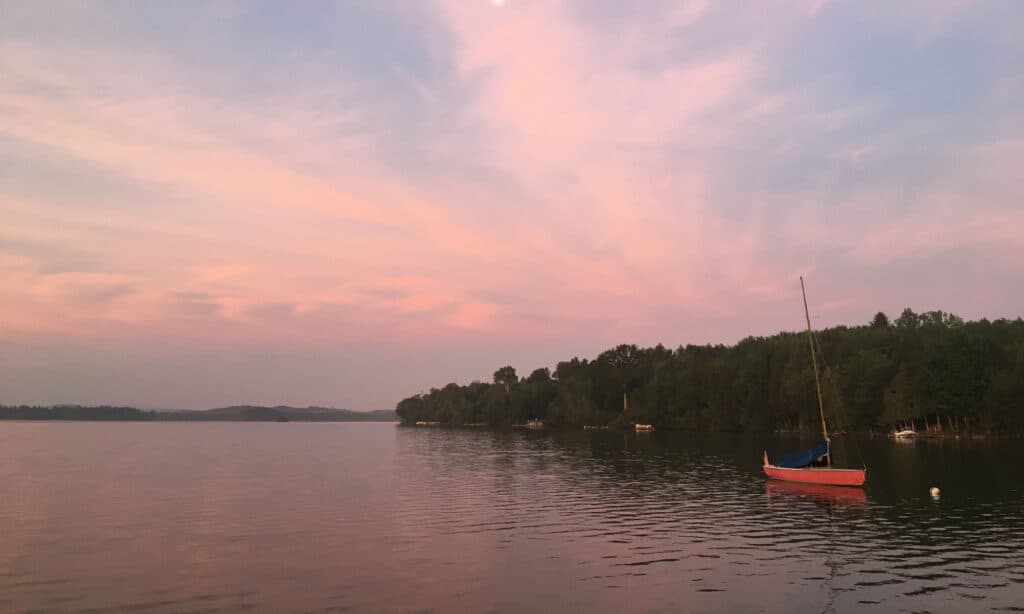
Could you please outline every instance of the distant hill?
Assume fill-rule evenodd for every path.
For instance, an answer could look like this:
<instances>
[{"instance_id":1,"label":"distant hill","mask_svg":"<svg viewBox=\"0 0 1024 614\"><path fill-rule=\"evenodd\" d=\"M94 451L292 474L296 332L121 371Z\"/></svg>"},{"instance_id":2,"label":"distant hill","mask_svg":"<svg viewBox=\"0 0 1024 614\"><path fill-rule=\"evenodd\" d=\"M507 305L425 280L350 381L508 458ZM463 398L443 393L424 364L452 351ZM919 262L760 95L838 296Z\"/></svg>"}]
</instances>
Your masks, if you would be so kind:
<instances>
[{"instance_id":1,"label":"distant hill","mask_svg":"<svg viewBox=\"0 0 1024 614\"><path fill-rule=\"evenodd\" d=\"M129 407L66 405L43 406L0 406L0 420L75 420L96 421L100 420L115 421L250 421L277 422L294 421L298 422L397 421L397 414L392 410L379 410L364 412L334 408L314 407L298 408L287 406L264 407L243 405L203 410L179 410L145 411Z\"/></svg>"},{"instance_id":2,"label":"distant hill","mask_svg":"<svg viewBox=\"0 0 1024 614\"><path fill-rule=\"evenodd\" d=\"M300 408L288 406L276 406L272 407L241 405L197 411L160 412L158 420L209 420L232 421L290 421L305 422L382 421L397 421L397 413L393 410L379 410L363 412L337 408L313 407Z\"/></svg>"},{"instance_id":3,"label":"distant hill","mask_svg":"<svg viewBox=\"0 0 1024 614\"><path fill-rule=\"evenodd\" d=\"M60 405L52 406L0 406L0 419L11 420L78 420L137 421L152 420L156 412L144 411L132 407L98 406Z\"/></svg>"}]
</instances>

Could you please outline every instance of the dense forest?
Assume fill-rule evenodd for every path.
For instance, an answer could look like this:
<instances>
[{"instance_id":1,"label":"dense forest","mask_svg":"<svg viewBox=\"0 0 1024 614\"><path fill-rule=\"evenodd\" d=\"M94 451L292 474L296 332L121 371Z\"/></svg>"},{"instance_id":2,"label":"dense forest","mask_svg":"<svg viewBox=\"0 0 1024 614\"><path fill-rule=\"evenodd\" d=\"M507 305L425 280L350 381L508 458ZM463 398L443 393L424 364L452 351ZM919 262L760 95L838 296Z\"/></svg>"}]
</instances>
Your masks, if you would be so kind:
<instances>
[{"instance_id":1,"label":"dense forest","mask_svg":"<svg viewBox=\"0 0 1024 614\"><path fill-rule=\"evenodd\" d=\"M558 363L554 370L540 367L522 379L510 365L496 370L492 383L453 384L402 400L396 410L404 425L428 420L455 426L475 424L502 427L537 419L552 427L606 426L620 428L632 422L653 424L657 428L703 431L814 431L820 429L808 333L783 332L771 337L749 337L733 345L640 348L623 344L589 360L576 358ZM881 312L866 326L838 326L814 333L826 416L832 430L878 430L911 423L996 432L1024 432L1024 320L967 321L939 310L918 314L907 308L894 322Z\"/></svg>"},{"instance_id":2,"label":"dense forest","mask_svg":"<svg viewBox=\"0 0 1024 614\"><path fill-rule=\"evenodd\" d=\"M205 410L145 411L131 407L66 405L48 406L0 406L0 420L58 420L119 421L200 421L305 422L374 421L394 421L397 415L391 410L380 410L361 412L344 409L316 407L299 408L286 406L265 407L261 406L235 406Z\"/></svg>"}]
</instances>

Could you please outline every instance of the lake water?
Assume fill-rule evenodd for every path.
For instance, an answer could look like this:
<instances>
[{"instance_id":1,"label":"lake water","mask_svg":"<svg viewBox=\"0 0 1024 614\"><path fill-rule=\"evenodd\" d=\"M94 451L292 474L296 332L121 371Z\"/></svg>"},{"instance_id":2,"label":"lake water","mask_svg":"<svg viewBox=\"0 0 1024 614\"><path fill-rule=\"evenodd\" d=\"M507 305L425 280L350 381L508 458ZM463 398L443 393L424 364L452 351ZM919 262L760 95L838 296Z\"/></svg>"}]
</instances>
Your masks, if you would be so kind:
<instances>
[{"instance_id":1,"label":"lake water","mask_svg":"<svg viewBox=\"0 0 1024 614\"><path fill-rule=\"evenodd\" d=\"M1019 442L950 441L902 444L881 440L843 441L846 455L869 466L867 489L818 492L766 481L760 471L762 451L783 452L790 443L757 436L453 430L397 427L391 424L157 423L0 423L0 611L150 611L159 612L262 611L479 612L588 611L946 612L1024 611L1024 456ZM937 501L927 494L933 484L943 490Z\"/></svg>"}]
</instances>

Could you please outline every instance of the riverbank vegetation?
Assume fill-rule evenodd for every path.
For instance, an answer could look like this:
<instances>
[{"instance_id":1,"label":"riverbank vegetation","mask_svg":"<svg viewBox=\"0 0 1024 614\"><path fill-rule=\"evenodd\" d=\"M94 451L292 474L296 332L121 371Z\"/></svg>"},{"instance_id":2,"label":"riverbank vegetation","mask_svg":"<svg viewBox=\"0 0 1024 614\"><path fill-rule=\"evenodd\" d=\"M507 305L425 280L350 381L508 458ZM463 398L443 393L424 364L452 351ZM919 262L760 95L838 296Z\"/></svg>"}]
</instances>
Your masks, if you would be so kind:
<instances>
[{"instance_id":1,"label":"riverbank vegetation","mask_svg":"<svg viewBox=\"0 0 1024 614\"><path fill-rule=\"evenodd\" d=\"M732 346L690 345L671 350L659 345L650 349L625 344L604 352L592 360L574 358L520 377L510 365L497 370L491 383L452 384L401 400L396 409L403 425L432 420L453 426L484 423L497 428L538 419L553 427L609 426L615 428L634 422L654 424L655 428L700 431L815 431L820 428L807 333L785 332L769 337L749 337ZM939 310L918 314L907 308L894 322L881 312L867 325L829 328L815 333L826 415L833 430L884 430L910 424L940 424L949 431L1024 432L1024 320L967 321Z\"/></svg>"}]
</instances>

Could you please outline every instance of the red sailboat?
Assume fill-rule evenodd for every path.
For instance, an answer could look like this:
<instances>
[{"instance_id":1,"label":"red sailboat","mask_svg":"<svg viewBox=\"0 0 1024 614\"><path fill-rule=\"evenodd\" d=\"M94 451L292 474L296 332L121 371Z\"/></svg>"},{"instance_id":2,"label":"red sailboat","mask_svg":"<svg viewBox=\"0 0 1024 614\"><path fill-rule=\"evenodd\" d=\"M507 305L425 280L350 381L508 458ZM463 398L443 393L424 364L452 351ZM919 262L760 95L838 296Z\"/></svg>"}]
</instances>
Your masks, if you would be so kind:
<instances>
[{"instance_id":1,"label":"red sailboat","mask_svg":"<svg viewBox=\"0 0 1024 614\"><path fill-rule=\"evenodd\" d=\"M866 478L866 469L850 469L833 467L831 463L831 448L824 413L814 342L810 322L803 280L802 276L800 279L815 377L818 403L822 426L823 441L813 448L784 455L777 463L771 463L766 451L764 455L763 467L765 474L770 478L803 483L858 487L863 486Z\"/></svg>"}]
</instances>

